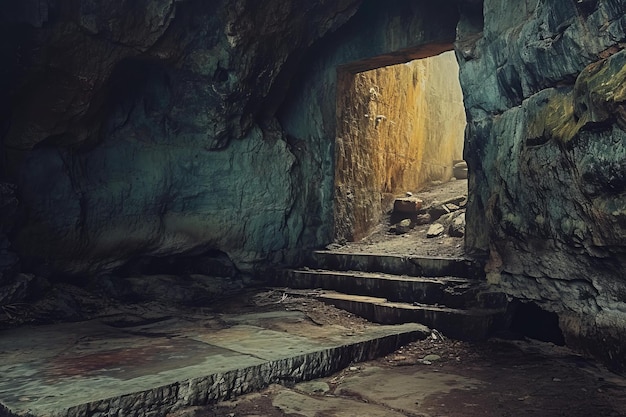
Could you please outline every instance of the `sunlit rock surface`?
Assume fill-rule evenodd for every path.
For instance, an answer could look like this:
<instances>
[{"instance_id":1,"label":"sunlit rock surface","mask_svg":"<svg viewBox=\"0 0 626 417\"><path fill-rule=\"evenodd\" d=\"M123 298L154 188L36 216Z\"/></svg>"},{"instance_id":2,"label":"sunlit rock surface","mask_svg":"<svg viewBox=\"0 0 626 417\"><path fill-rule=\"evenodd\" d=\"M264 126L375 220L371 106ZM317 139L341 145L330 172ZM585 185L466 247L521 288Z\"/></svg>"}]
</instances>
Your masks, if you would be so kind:
<instances>
[{"instance_id":1,"label":"sunlit rock surface","mask_svg":"<svg viewBox=\"0 0 626 417\"><path fill-rule=\"evenodd\" d=\"M357 240L365 236L382 221L383 214L388 211L395 196L402 195L407 191L418 191L433 180L449 181L452 175L453 161L462 159L465 124L465 112L462 93L458 78L458 65L453 51L441 55L360 73L345 72L340 75L338 84L336 160L335 173L335 226L338 239Z\"/></svg>"},{"instance_id":2,"label":"sunlit rock surface","mask_svg":"<svg viewBox=\"0 0 626 417\"><path fill-rule=\"evenodd\" d=\"M466 157L470 166L470 200L468 208L468 250L476 254L485 253L489 258L488 271L492 282L500 284L508 293L523 300L535 300L544 308L558 313L568 342L600 354L617 369L626 364L626 257L624 251L626 240L626 137L624 118L624 71L626 60L621 46L625 39L626 1L590 1L566 2L529 0L513 3L501 0L484 0L484 28L466 23L466 33L458 44L462 82L469 118L469 127Z\"/></svg>"}]
</instances>

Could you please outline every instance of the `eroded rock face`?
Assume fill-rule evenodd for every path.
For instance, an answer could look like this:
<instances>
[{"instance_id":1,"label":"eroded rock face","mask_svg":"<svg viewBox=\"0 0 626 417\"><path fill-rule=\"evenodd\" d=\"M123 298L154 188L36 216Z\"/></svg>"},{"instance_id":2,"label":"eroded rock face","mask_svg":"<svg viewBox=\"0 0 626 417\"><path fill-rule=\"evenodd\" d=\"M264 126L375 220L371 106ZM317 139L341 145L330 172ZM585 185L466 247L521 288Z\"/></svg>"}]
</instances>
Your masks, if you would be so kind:
<instances>
[{"instance_id":1,"label":"eroded rock face","mask_svg":"<svg viewBox=\"0 0 626 417\"><path fill-rule=\"evenodd\" d=\"M624 129L624 74L626 52L621 49L625 39L626 1L566 1L530 0L513 3L500 0L485 0L484 27L475 29L483 35L474 39L469 35L457 45L469 125L466 155L470 168L470 200L468 208L468 249L475 253L488 252L490 279L500 284L509 294L524 300L536 300L546 309L559 313L563 330L570 344L578 344L601 355L618 370L626 364L626 282L624 278L626 226L624 214L626 207L626 133Z\"/></svg>"},{"instance_id":2,"label":"eroded rock face","mask_svg":"<svg viewBox=\"0 0 626 417\"><path fill-rule=\"evenodd\" d=\"M118 2L13 1L2 4L2 52L7 63L2 91L2 151L7 179L17 184L22 215L12 245L20 254L25 265L44 271L80 274L109 270L132 257L142 255L160 256L216 249L229 253L242 270L296 243L302 228L300 224L287 225L296 192L293 185L294 157L271 113L304 50L313 42L346 22L358 8L359 0L313 2L303 6L300 2L131 0Z\"/></svg>"},{"instance_id":3,"label":"eroded rock face","mask_svg":"<svg viewBox=\"0 0 626 417\"><path fill-rule=\"evenodd\" d=\"M8 64L3 66L1 111L3 178L15 185L20 209L16 220L0 219L12 231L6 252L18 252L24 270L45 276L66 275L84 276L108 272L130 260L143 257L191 256L216 250L228 254L239 270L251 272L257 263L293 259L300 249L325 245L333 239L333 196L336 84L337 66L354 65L353 71L440 52L452 46L458 13L453 1L435 5L405 0L394 0L381 9L376 1L343 0L310 2L254 1L141 0L114 3L93 2L13 1L3 4L0 10L2 50Z\"/></svg>"}]
</instances>

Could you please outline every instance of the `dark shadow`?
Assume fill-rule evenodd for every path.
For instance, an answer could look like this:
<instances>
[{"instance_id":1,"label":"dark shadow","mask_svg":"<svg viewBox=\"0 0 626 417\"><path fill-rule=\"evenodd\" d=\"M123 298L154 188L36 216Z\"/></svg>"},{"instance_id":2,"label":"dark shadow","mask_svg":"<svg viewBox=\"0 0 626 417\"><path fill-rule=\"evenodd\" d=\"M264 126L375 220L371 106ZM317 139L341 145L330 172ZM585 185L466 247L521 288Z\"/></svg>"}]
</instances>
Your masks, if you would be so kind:
<instances>
[{"instance_id":1,"label":"dark shadow","mask_svg":"<svg viewBox=\"0 0 626 417\"><path fill-rule=\"evenodd\" d=\"M513 314L511 324L511 331L525 337L555 344L561 346L565 346L565 340L562 332L559 326L559 318L556 313L545 311L535 303L524 303L518 302L513 308Z\"/></svg>"}]
</instances>

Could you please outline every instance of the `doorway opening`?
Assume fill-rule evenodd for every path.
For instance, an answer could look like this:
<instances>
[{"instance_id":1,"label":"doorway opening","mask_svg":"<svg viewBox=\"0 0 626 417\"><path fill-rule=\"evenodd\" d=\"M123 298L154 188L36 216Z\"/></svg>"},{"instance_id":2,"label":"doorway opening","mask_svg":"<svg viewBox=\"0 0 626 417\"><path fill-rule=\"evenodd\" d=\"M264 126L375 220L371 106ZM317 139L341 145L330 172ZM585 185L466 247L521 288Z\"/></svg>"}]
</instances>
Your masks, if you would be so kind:
<instances>
[{"instance_id":1,"label":"doorway opening","mask_svg":"<svg viewBox=\"0 0 626 417\"><path fill-rule=\"evenodd\" d=\"M467 169L462 160L466 118L458 72L459 68L453 50L438 55L360 72L340 69L338 73L336 158L335 171L335 240L341 242L356 242L368 236L387 220L398 198L409 197L412 213L407 212L406 217L414 227L419 221L418 217L426 208L410 202L419 198L419 192L453 184L467 195Z\"/></svg>"}]
</instances>

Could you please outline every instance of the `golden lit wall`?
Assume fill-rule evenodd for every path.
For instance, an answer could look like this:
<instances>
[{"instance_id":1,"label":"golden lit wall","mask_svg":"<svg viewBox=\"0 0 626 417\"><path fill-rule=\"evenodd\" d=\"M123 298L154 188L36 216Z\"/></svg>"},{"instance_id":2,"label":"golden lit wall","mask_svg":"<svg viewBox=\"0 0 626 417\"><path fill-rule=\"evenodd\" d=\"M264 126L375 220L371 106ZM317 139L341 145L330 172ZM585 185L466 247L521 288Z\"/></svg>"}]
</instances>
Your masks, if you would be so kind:
<instances>
[{"instance_id":1,"label":"golden lit wall","mask_svg":"<svg viewBox=\"0 0 626 417\"><path fill-rule=\"evenodd\" d=\"M384 211L388 209L395 196L417 191L433 180L450 180L453 161L462 159L463 139L466 120L462 94L458 78L458 66L453 51L438 56L356 74L344 72L339 74L338 85L335 193L335 232L338 239L356 240L366 236L372 227L380 223Z\"/></svg>"}]
</instances>

